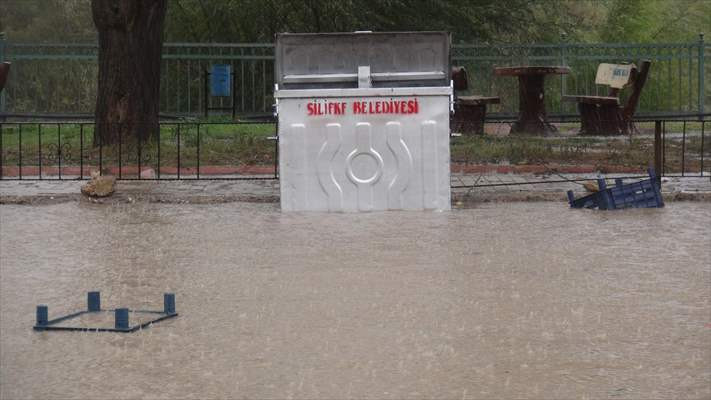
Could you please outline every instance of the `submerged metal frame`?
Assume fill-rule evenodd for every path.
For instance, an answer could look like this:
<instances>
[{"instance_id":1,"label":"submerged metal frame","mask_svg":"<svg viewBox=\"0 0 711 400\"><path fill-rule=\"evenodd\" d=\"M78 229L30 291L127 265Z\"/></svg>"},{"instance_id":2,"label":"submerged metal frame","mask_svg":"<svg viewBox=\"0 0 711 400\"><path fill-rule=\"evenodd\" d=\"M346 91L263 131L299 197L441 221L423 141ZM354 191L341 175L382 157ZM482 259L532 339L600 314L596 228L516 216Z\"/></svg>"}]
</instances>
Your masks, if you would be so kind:
<instances>
[{"instance_id":1,"label":"submerged metal frame","mask_svg":"<svg viewBox=\"0 0 711 400\"><path fill-rule=\"evenodd\" d=\"M179 316L175 309L175 296L171 293L164 293L164 311L144 310L131 310L127 308L101 309L100 304L100 292L88 292L87 297L87 310L76 312L50 320L48 318L48 307L45 305L37 305L36 323L32 328L37 331L70 331L93 332L115 332L130 333L149 326L160 321ZM73 319L85 314L98 313L107 313L114 312L115 316L115 324L114 328L97 327L79 327L57 326L55 325L61 322ZM157 317L149 321L133 326L129 325L129 313L155 314Z\"/></svg>"}]
</instances>

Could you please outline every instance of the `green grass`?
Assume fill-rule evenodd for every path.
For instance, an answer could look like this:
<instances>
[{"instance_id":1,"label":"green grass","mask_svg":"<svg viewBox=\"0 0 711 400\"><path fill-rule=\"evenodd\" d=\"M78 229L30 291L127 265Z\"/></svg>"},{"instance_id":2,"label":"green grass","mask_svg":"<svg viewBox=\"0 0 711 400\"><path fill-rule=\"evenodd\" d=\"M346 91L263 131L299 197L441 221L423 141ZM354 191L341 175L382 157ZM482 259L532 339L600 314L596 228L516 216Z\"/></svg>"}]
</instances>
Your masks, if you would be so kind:
<instances>
[{"instance_id":1,"label":"green grass","mask_svg":"<svg viewBox=\"0 0 711 400\"><path fill-rule=\"evenodd\" d=\"M537 164L554 163L572 165L594 165L603 170L607 167L630 167L644 169L653 163L654 151L654 136L640 135L629 137L603 138L576 137L558 137L480 136L459 136L452 140L451 153L452 161L468 164L504 163L515 164ZM680 138L668 138L665 142L665 153L667 172L681 172L682 149L686 171L696 171L700 170L701 135L688 132L684 149ZM704 155L705 160L711 160L711 144L706 136L704 146L705 150ZM705 161L705 168L711 165L711 161Z\"/></svg>"},{"instance_id":2,"label":"green grass","mask_svg":"<svg viewBox=\"0 0 711 400\"><path fill-rule=\"evenodd\" d=\"M457 162L470 163L491 163L534 164L549 162L580 164L598 163L602 161L610 161L627 165L636 165L647 160L648 143L641 140L602 140L582 137L564 138L520 137L507 136L503 137L481 136L467 136L454 139L451 149L452 160Z\"/></svg>"}]
</instances>

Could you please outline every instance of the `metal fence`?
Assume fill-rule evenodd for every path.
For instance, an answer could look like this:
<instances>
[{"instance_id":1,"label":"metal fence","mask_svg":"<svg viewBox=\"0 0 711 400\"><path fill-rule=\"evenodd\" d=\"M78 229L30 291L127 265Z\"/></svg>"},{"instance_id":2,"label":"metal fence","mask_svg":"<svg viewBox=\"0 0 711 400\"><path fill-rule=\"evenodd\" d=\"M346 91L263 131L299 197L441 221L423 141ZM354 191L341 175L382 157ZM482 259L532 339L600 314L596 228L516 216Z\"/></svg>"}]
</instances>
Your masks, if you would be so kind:
<instances>
[{"instance_id":1,"label":"metal fence","mask_svg":"<svg viewBox=\"0 0 711 400\"><path fill-rule=\"evenodd\" d=\"M706 121L701 121L699 126L694 129L689 129L691 124L698 125L691 121L682 121L656 120L655 125L655 160L654 164L660 176L693 177L701 177L711 175L709 159L711 154L708 150L710 138L706 138Z\"/></svg>"},{"instance_id":2,"label":"metal fence","mask_svg":"<svg viewBox=\"0 0 711 400\"><path fill-rule=\"evenodd\" d=\"M518 82L512 77L493 77L493 67L520 65L562 65L570 67L571 74L548 77L546 81L546 109L553 114L577 114L575 103L561 101L562 95L597 95L606 96L609 88L594 84L598 64L603 63L637 62L648 58L652 63L648 80L644 88L637 113L644 115L685 114L702 114L709 108L707 92L711 91L710 83L705 78L711 70L705 59L711 55L711 47L705 43L702 34L697 42L656 44L583 44L567 43L536 45L514 45L500 46L462 45L453 47L452 63L467 66L473 85L472 94L495 95L501 97L501 106L492 110L505 114L514 114L518 108ZM623 91L621 101L625 101L629 91Z\"/></svg>"},{"instance_id":3,"label":"metal fence","mask_svg":"<svg viewBox=\"0 0 711 400\"><path fill-rule=\"evenodd\" d=\"M494 77L493 68L497 66L526 65L568 65L572 70L572 74L547 78L546 105L550 114L576 114L575 104L560 102L563 94L605 95L607 89L594 84L596 68L600 62L635 62L641 59L652 59L651 72L638 109L640 114L653 115L678 114L684 115L701 114L710 109L711 79L705 79L711 68L705 60L711 55L711 48L700 35L698 40L686 43L648 44L587 44L567 43L531 45L454 45L452 49L452 64L466 66L470 73L473 94L500 96L503 103L492 108L493 117L515 114L518 107L518 85L513 77ZM168 43L164 45L161 83L161 112L169 114L199 116L205 108L205 100L212 107L232 108L231 99L205 96L204 73L214 64L230 64L235 74L235 110L239 115L270 114L273 101L274 67L274 48L272 44ZM13 62L10 79L0 101L0 110L9 113L93 113L96 94L97 44L25 44L2 40L0 44L0 59Z\"/></svg>"},{"instance_id":4,"label":"metal fence","mask_svg":"<svg viewBox=\"0 0 711 400\"><path fill-rule=\"evenodd\" d=\"M115 144L102 143L93 123L53 122L0 122L0 180L88 179L92 172L110 173L121 179L176 180L195 179L245 180L278 178L278 145L275 123L209 123L161 122L159 131L148 141L143 143L120 137ZM610 173L640 175L652 164L661 176L711 176L711 139L708 134L705 121L689 118L685 120L636 120L637 132L633 135L601 136L575 135L580 121L557 123L559 134L547 136L508 135L511 122L506 120L488 122L485 127L486 135L453 136L451 143L451 162L455 187L474 187L519 184L552 183L560 179L571 181L571 175L579 174L581 180L590 179L589 174ZM517 177L511 181L501 181L502 176ZM463 182L456 176L466 176L469 181Z\"/></svg>"},{"instance_id":5,"label":"metal fence","mask_svg":"<svg viewBox=\"0 0 711 400\"><path fill-rule=\"evenodd\" d=\"M13 180L78 180L90 178L92 173L111 174L122 180L193 180L197 179L220 180L244 180L277 179L277 160L278 150L275 123L207 123L161 122L158 131L146 143L119 136L116 143L103 143L94 123L82 122L6 122L0 124L0 179Z\"/></svg>"},{"instance_id":6,"label":"metal fence","mask_svg":"<svg viewBox=\"0 0 711 400\"><path fill-rule=\"evenodd\" d=\"M586 182L601 174L609 175L616 178L647 178L647 168L653 167L658 176L685 178L711 177L711 139L706 128L707 121L694 118L682 119L636 119L637 132L633 135L600 136L572 135L578 128L579 122L558 122L560 134L548 136L529 136L507 135L511 125L509 120L490 121L486 125L487 135L453 136L451 145L452 189L468 189L507 186L519 186L575 182L579 183Z\"/></svg>"}]
</instances>

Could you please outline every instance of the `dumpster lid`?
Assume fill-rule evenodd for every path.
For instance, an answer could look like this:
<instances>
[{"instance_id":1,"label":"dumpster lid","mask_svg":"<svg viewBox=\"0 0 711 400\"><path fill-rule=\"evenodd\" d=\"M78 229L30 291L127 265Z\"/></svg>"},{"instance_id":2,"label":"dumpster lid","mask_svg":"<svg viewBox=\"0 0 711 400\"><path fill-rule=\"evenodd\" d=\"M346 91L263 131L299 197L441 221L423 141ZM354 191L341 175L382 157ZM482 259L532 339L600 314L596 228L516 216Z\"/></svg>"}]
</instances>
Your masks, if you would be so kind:
<instances>
[{"instance_id":1,"label":"dumpster lid","mask_svg":"<svg viewBox=\"0 0 711 400\"><path fill-rule=\"evenodd\" d=\"M449 86L450 76L450 35L446 32L355 32L351 33L282 33L276 35L276 63L275 67L276 81L282 89L335 88L351 88L358 87L359 67L369 66L372 87L402 87Z\"/></svg>"}]
</instances>

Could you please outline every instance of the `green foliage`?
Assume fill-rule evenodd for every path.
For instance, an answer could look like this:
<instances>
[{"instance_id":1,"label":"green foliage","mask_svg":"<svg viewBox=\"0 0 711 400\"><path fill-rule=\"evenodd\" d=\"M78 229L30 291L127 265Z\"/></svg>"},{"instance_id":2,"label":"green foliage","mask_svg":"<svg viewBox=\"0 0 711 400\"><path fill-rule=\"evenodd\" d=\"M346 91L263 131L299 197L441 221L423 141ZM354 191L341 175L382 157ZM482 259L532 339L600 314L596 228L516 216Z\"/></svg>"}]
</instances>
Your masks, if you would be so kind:
<instances>
[{"instance_id":1,"label":"green foliage","mask_svg":"<svg viewBox=\"0 0 711 400\"><path fill-rule=\"evenodd\" d=\"M500 46L501 44L631 42L690 42L698 40L698 33L711 27L711 0L339 0L169 0L164 35L166 42L207 42L220 43L273 42L274 34L280 32L443 30L451 32L454 43L489 44L486 48L453 50L453 56L471 72L473 94L500 94L504 103L492 112L516 110L516 81L509 79L491 79L491 68L510 62L548 63L551 57L563 57L561 48ZM24 47L20 50L9 46L4 58L13 59L13 52L37 53L48 58L37 60L25 58L14 65L5 95L6 109L21 112L66 112L92 110L96 102L96 63L92 59L93 49L71 49L78 59L54 59L54 54L66 54L68 50L61 47ZM696 53L658 47L643 52L627 49L584 49L575 54L572 49L566 61L576 73L566 76L566 88L562 90L559 79L547 79L550 93L591 94L597 63L604 61L634 61L642 55L654 59L652 73L639 108L643 112L670 111L678 112L693 111L698 105L698 74L695 62ZM91 0L0 0L0 27L9 43L94 43L97 39L90 12ZM201 75L209 62L170 59L163 62L161 111L179 113L200 111L197 97L203 86ZM254 59L232 63L248 78L241 88L246 94L246 106L241 103L238 112L266 112L273 101L270 97L271 63ZM546 96L547 107L558 112L575 113L575 104L559 104L560 96ZM271 55L270 48L246 49L233 48L226 54L252 56ZM174 56L190 55L194 48L186 47L179 51L173 48ZM222 54L222 48L198 50L213 55ZM711 79L706 78L706 94L711 86ZM707 76L711 63L706 62Z\"/></svg>"},{"instance_id":2,"label":"green foliage","mask_svg":"<svg viewBox=\"0 0 711 400\"><path fill-rule=\"evenodd\" d=\"M560 41L563 34L568 41L589 42L643 42L688 41L711 26L711 1L703 0L423 0L169 0L165 32L165 41L194 42L271 42L276 32L316 32L370 30L378 31L399 30L443 30L452 32L454 42L479 43L547 43ZM90 0L3 0L0 4L0 32L5 32L9 40L16 42L92 42L97 38L91 17Z\"/></svg>"},{"instance_id":3,"label":"green foliage","mask_svg":"<svg viewBox=\"0 0 711 400\"><path fill-rule=\"evenodd\" d=\"M686 41L711 25L711 1L703 0L552 0L540 1L516 0L323 0L171 0L168 12L166 35L168 41L271 42L274 34L280 32L322 32L368 30L380 31L397 30L444 30L452 33L455 43L547 43L560 41L563 35L568 41L587 42L605 41L609 42Z\"/></svg>"},{"instance_id":4,"label":"green foliage","mask_svg":"<svg viewBox=\"0 0 711 400\"><path fill-rule=\"evenodd\" d=\"M17 42L42 42L47 43L96 41L96 35L91 16L90 0L2 0L0 4L0 32L5 32L10 40Z\"/></svg>"},{"instance_id":5,"label":"green foliage","mask_svg":"<svg viewBox=\"0 0 711 400\"><path fill-rule=\"evenodd\" d=\"M227 41L232 42L271 41L275 33L283 32L324 32L366 30L382 31L403 30L448 30L458 41L485 40L498 40L525 23L533 6L526 0L481 0L474 2L467 0L438 1L434 0L385 0L379 1L359 0L174 0L169 5L166 33L168 41Z\"/></svg>"},{"instance_id":6,"label":"green foliage","mask_svg":"<svg viewBox=\"0 0 711 400\"><path fill-rule=\"evenodd\" d=\"M610 0L606 19L599 30L600 40L604 42L661 42L688 41L695 39L696 35L711 26L711 2L704 0L677 0L673 1L661 0Z\"/></svg>"}]
</instances>

